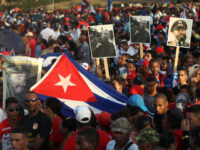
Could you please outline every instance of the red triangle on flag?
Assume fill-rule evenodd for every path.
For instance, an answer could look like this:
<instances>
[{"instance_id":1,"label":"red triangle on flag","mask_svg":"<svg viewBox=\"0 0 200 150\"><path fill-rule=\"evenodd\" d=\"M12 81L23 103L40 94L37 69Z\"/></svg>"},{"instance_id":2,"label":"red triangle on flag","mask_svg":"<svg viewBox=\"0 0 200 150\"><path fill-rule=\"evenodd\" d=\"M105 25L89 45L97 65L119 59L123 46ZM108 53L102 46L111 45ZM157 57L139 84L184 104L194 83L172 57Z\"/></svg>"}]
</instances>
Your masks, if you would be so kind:
<instances>
[{"instance_id":1,"label":"red triangle on flag","mask_svg":"<svg viewBox=\"0 0 200 150\"><path fill-rule=\"evenodd\" d=\"M63 99L78 101L91 102L97 102L97 100L92 92L82 77L77 69L67 57L64 53L56 63L49 71L37 84L33 86L31 90L39 94L52 97Z\"/></svg>"}]
</instances>

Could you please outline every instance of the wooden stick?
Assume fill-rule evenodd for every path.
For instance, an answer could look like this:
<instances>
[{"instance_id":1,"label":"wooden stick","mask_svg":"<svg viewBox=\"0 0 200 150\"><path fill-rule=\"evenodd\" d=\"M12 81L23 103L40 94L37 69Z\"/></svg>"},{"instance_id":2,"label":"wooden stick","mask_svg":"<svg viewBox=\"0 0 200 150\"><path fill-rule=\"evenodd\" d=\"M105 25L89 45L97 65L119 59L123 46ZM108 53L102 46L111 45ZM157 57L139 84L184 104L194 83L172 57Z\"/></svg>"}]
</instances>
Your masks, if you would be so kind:
<instances>
[{"instance_id":1,"label":"wooden stick","mask_svg":"<svg viewBox=\"0 0 200 150\"><path fill-rule=\"evenodd\" d=\"M105 70L106 80L110 80L110 78L108 66L107 58L103 58L104 60L104 66Z\"/></svg>"},{"instance_id":2,"label":"wooden stick","mask_svg":"<svg viewBox=\"0 0 200 150\"><path fill-rule=\"evenodd\" d=\"M176 52L174 66L174 75L176 73L178 64L179 52L179 48L180 50L179 46L177 47L176 48Z\"/></svg>"},{"instance_id":3,"label":"wooden stick","mask_svg":"<svg viewBox=\"0 0 200 150\"><path fill-rule=\"evenodd\" d=\"M140 60L143 59L143 45L144 44L140 43Z\"/></svg>"}]
</instances>

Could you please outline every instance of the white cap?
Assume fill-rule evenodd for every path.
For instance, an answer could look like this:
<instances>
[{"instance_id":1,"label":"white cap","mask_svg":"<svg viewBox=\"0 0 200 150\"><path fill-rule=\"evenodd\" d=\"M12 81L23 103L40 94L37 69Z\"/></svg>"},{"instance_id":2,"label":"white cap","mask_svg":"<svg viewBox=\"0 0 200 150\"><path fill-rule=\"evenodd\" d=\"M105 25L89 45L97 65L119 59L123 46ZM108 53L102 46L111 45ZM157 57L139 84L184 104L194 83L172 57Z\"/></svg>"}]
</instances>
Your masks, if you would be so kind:
<instances>
[{"instance_id":1,"label":"white cap","mask_svg":"<svg viewBox=\"0 0 200 150\"><path fill-rule=\"evenodd\" d=\"M25 35L28 37L33 37L33 33L31 32L29 32Z\"/></svg>"},{"instance_id":2,"label":"white cap","mask_svg":"<svg viewBox=\"0 0 200 150\"><path fill-rule=\"evenodd\" d=\"M91 117L91 112L87 106L81 105L82 106L78 106L74 108L74 112L76 120L81 123L88 123L90 121Z\"/></svg>"}]
</instances>

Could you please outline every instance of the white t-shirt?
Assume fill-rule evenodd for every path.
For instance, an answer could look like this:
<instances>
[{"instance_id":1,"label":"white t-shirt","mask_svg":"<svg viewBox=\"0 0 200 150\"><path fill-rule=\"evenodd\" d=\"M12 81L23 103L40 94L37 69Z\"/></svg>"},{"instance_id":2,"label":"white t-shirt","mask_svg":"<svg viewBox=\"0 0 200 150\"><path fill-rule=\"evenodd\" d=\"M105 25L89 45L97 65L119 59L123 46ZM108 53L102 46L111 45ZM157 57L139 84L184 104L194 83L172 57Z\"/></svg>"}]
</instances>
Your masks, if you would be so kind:
<instances>
[{"instance_id":1,"label":"white t-shirt","mask_svg":"<svg viewBox=\"0 0 200 150\"><path fill-rule=\"evenodd\" d=\"M43 36L41 37L47 41L49 40L49 36L50 37L53 39L55 39L56 38L54 30L53 30L49 28L46 28L44 29L39 33Z\"/></svg>"}]
</instances>

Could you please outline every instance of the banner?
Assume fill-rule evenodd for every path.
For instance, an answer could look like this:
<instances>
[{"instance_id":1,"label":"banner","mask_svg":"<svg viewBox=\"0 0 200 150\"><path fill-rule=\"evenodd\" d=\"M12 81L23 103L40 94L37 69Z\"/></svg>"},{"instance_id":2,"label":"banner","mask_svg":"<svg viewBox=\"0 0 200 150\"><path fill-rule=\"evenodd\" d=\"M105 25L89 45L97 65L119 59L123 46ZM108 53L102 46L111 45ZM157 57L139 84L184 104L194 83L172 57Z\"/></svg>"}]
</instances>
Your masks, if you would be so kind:
<instances>
[{"instance_id":1,"label":"banner","mask_svg":"<svg viewBox=\"0 0 200 150\"><path fill-rule=\"evenodd\" d=\"M5 99L12 96L17 98L21 106L24 107L24 102L25 94L29 91L30 87L36 83L41 77L42 63L42 59L39 59L22 56L4 56L3 59L4 59L3 68L3 106L5 106Z\"/></svg>"}]
</instances>

